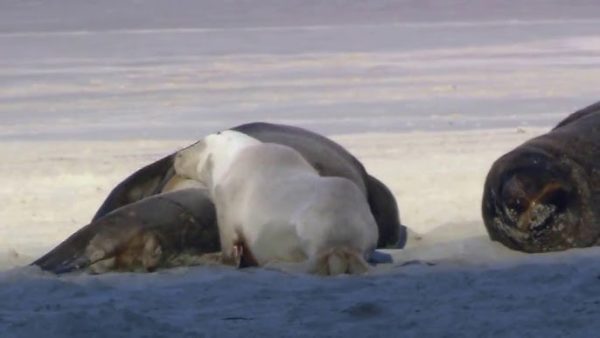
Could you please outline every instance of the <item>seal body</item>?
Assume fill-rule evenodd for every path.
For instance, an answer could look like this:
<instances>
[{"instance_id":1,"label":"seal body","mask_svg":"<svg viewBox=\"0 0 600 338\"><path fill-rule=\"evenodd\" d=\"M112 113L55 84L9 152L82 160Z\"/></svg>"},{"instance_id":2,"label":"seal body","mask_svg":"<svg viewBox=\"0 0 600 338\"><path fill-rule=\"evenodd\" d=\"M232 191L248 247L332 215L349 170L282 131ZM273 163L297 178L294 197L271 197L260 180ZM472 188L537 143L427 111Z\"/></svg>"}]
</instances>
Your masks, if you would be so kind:
<instances>
[{"instance_id":1,"label":"seal body","mask_svg":"<svg viewBox=\"0 0 600 338\"><path fill-rule=\"evenodd\" d=\"M487 176L484 188L482 211L484 222L491 239L500 242L510 248L527 252L539 252L563 250L576 247L586 247L600 244L600 102L576 112L564 120L548 133L532 139L501 157L494 163Z\"/></svg>"},{"instance_id":2,"label":"seal body","mask_svg":"<svg viewBox=\"0 0 600 338\"><path fill-rule=\"evenodd\" d=\"M301 128L285 125L256 122L238 126L231 129L245 134L263 142L274 143L288 146L299 152L303 157L321 176L332 177L343 177L355 183L367 199L371 211L377 223L379 232L378 247L404 247L406 240L406 228L401 225L396 201L393 195L385 185L374 177L368 174L361 163L352 155L340 145L323 136ZM173 178L177 176L173 170L173 160L178 153L174 153L137 171L115 187L98 210L94 219L101 217L115 208L125 205L162 191Z\"/></svg>"},{"instance_id":3,"label":"seal body","mask_svg":"<svg viewBox=\"0 0 600 338\"><path fill-rule=\"evenodd\" d=\"M250 257L259 266L271 265L279 263L305 263L306 271L320 274L361 273L367 270L366 257L375 249L377 238L377 227L364 194L356 184L343 177L323 177L295 150L287 146L260 142L236 131L227 131L207 136L204 141L179 152L175 160L175 173L207 183L216 207L223 258L235 264L243 257Z\"/></svg>"},{"instance_id":4,"label":"seal body","mask_svg":"<svg viewBox=\"0 0 600 338\"><path fill-rule=\"evenodd\" d=\"M184 188L180 190L156 195L127 205L113 211L83 227L45 255L32 263L47 271L62 273L78 270L86 270L97 273L108 271L153 271L159 268L202 263L214 258L219 259L219 238L214 207L205 188Z\"/></svg>"},{"instance_id":5,"label":"seal body","mask_svg":"<svg viewBox=\"0 0 600 338\"><path fill-rule=\"evenodd\" d=\"M260 122L255 122L238 126L231 129L244 133L261 141L289 146L299 152L305 159L321 176L330 177L344 177L355 183L367 196L369 206L378 226L378 248L388 247L399 248L404 247L407 237L406 227L401 225L398 207L394 196L387 186L376 178L368 174L361 162L343 147L335 142L323 136L308 130L293 126Z\"/></svg>"},{"instance_id":6,"label":"seal body","mask_svg":"<svg viewBox=\"0 0 600 338\"><path fill-rule=\"evenodd\" d=\"M144 167L135 172L117 185L104 201L92 219L92 221L100 218L118 208L162 192L164 187L174 176L172 168L173 164L173 155L168 155L159 160Z\"/></svg>"}]
</instances>

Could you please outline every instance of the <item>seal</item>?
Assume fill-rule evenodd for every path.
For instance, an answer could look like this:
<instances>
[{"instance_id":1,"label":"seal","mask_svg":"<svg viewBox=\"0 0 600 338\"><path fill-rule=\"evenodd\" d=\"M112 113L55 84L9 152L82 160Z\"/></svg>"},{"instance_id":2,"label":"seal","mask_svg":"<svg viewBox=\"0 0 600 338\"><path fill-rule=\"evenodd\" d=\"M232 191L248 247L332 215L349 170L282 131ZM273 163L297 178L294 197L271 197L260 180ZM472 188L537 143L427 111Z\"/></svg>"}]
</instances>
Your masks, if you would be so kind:
<instances>
[{"instance_id":1,"label":"seal","mask_svg":"<svg viewBox=\"0 0 600 338\"><path fill-rule=\"evenodd\" d=\"M344 177L355 183L366 194L371 212L375 218L379 230L378 247L401 248L405 246L407 238L407 228L401 224L397 201L388 187L376 178L370 175L359 160L339 144L323 136L308 130L293 126L260 122L255 122L238 126L231 129L244 133L261 141L286 145L296 150L318 171L321 176L332 177Z\"/></svg>"},{"instance_id":2,"label":"seal","mask_svg":"<svg viewBox=\"0 0 600 338\"><path fill-rule=\"evenodd\" d=\"M549 132L526 142L498 159L492 166L485 181L482 205L483 219L490 238L512 249L531 253L563 250L571 248L595 246L600 243L600 101L567 117Z\"/></svg>"},{"instance_id":3,"label":"seal","mask_svg":"<svg viewBox=\"0 0 600 338\"><path fill-rule=\"evenodd\" d=\"M400 224L400 218L396 200L387 186L374 177L368 174L361 162L340 145L325 137L311 131L292 126L259 122L255 122L238 126L230 129L245 134L263 142L274 143L288 146L299 152L311 166L317 170L321 176L332 177L344 177L355 183L367 198L371 212L375 218L379 229L378 248L386 247L403 248L406 242L406 227ZM160 192L175 175L173 168L173 162L177 153L173 153L135 172L120 183L112 190L94 216L94 220L117 208Z\"/></svg>"},{"instance_id":4,"label":"seal","mask_svg":"<svg viewBox=\"0 0 600 338\"><path fill-rule=\"evenodd\" d=\"M59 274L80 270L85 270L95 273L110 271L153 271L160 268L198 264L220 260L219 234L214 207L206 189L194 187L188 182L180 182L178 191L158 194L116 209L82 228L32 264L44 270Z\"/></svg>"},{"instance_id":5,"label":"seal","mask_svg":"<svg viewBox=\"0 0 600 338\"><path fill-rule=\"evenodd\" d=\"M279 263L306 263L306 272L328 275L347 273L354 274L362 273L368 270L366 259L376 247L378 234L376 222L372 215L365 195L355 183L343 177L322 177L300 153L290 147L272 143L264 143L237 131L230 130L209 135L199 142L177 153L174 163L175 172L179 175L199 181L208 187L216 207L223 260L236 265L243 261L249 261L259 266L275 266Z\"/></svg>"}]
</instances>

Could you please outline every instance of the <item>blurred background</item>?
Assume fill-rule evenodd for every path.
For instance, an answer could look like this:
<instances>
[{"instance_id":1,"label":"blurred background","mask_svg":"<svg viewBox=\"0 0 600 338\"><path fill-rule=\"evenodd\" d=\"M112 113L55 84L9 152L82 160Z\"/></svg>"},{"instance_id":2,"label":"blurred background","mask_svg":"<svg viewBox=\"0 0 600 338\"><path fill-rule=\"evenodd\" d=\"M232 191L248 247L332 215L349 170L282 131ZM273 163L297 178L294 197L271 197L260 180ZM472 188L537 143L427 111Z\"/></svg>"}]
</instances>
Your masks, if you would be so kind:
<instances>
[{"instance_id":1,"label":"blurred background","mask_svg":"<svg viewBox=\"0 0 600 338\"><path fill-rule=\"evenodd\" d=\"M84 1L4 0L0 1L0 140L57 139L196 139L206 133L257 120L294 124L327 134L504 128L551 126L572 111L597 101L600 82L600 3L594 0L532 1L488 0L484 1L350 0L321 1L313 0L258 1L238 0L213 1L125 0Z\"/></svg>"}]
</instances>

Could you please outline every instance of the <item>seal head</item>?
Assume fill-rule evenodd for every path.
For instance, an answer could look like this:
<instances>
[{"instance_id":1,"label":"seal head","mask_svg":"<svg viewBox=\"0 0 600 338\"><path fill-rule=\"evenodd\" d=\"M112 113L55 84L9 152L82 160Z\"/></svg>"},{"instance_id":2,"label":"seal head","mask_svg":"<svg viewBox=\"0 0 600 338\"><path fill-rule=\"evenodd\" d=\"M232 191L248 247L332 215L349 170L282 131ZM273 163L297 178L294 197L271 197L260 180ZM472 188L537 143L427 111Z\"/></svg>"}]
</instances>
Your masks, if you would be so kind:
<instances>
[{"instance_id":1,"label":"seal head","mask_svg":"<svg viewBox=\"0 0 600 338\"><path fill-rule=\"evenodd\" d=\"M489 173L486 181L482 209L485 225L492 240L498 241L513 249L528 252L541 252L563 250L574 247L585 247L593 245L600 235L600 228L595 229L588 225L597 223L594 213L589 212L592 199L588 185L589 177L583 167L564 154L556 154L547 148L536 147L535 143L522 146L505 155L496 161Z\"/></svg>"}]
</instances>

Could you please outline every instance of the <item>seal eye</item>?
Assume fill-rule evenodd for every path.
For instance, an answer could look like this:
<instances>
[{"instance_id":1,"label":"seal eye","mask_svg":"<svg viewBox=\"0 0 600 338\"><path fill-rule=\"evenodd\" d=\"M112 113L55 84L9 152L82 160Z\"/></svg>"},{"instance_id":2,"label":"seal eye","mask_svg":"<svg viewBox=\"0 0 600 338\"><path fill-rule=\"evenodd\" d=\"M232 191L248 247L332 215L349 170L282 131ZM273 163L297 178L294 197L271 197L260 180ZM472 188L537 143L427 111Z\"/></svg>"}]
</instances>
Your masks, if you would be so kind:
<instances>
[{"instance_id":1,"label":"seal eye","mask_svg":"<svg viewBox=\"0 0 600 338\"><path fill-rule=\"evenodd\" d=\"M506 208L515 216L524 212L531 206L530 198L531 182L523 177L519 177L515 175L509 178L504 184L501 191L502 200Z\"/></svg>"}]
</instances>

